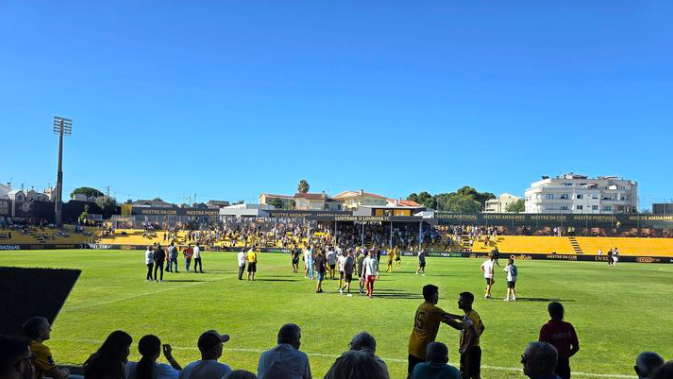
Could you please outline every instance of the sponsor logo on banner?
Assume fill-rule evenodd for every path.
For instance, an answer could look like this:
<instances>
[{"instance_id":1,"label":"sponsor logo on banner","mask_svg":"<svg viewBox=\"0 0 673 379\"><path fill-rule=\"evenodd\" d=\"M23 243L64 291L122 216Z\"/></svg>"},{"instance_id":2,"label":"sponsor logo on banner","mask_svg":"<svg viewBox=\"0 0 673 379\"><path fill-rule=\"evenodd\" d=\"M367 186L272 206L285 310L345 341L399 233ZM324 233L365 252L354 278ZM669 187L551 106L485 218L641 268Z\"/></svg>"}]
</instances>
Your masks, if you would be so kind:
<instances>
[{"instance_id":1,"label":"sponsor logo on banner","mask_svg":"<svg viewBox=\"0 0 673 379\"><path fill-rule=\"evenodd\" d=\"M661 262L661 259L652 257L637 257L636 260L636 262L641 263L657 263Z\"/></svg>"},{"instance_id":2,"label":"sponsor logo on banner","mask_svg":"<svg viewBox=\"0 0 673 379\"><path fill-rule=\"evenodd\" d=\"M134 247L129 245L123 245L119 248L122 250L134 250Z\"/></svg>"},{"instance_id":3,"label":"sponsor logo on banner","mask_svg":"<svg viewBox=\"0 0 673 379\"><path fill-rule=\"evenodd\" d=\"M558 260L564 260L575 261L577 260L577 256L575 255L555 254L551 254L553 255L547 255L547 259Z\"/></svg>"},{"instance_id":4,"label":"sponsor logo on banner","mask_svg":"<svg viewBox=\"0 0 673 379\"><path fill-rule=\"evenodd\" d=\"M10 251L21 250L20 246L18 245L0 245L0 250L6 251Z\"/></svg>"},{"instance_id":5,"label":"sponsor logo on banner","mask_svg":"<svg viewBox=\"0 0 673 379\"><path fill-rule=\"evenodd\" d=\"M530 255L522 254L518 255L510 255L511 260L512 259L519 260L531 260L534 258Z\"/></svg>"}]
</instances>

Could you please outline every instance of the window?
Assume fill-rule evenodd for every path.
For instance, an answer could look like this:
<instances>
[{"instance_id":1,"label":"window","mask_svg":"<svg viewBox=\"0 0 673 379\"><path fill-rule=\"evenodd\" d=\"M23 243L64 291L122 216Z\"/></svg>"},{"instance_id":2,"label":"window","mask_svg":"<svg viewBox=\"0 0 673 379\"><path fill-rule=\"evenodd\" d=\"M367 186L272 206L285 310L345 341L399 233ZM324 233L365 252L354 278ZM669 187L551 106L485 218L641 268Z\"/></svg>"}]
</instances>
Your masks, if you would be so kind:
<instances>
[{"instance_id":1,"label":"window","mask_svg":"<svg viewBox=\"0 0 673 379\"><path fill-rule=\"evenodd\" d=\"M593 200L598 200L599 197L598 194L592 194L591 197Z\"/></svg>"},{"instance_id":2,"label":"window","mask_svg":"<svg viewBox=\"0 0 673 379\"><path fill-rule=\"evenodd\" d=\"M576 199L582 199L584 198L583 194L576 194Z\"/></svg>"},{"instance_id":3,"label":"window","mask_svg":"<svg viewBox=\"0 0 673 379\"><path fill-rule=\"evenodd\" d=\"M560 197L559 198L563 200L565 200L569 199L569 194L560 194Z\"/></svg>"},{"instance_id":4,"label":"window","mask_svg":"<svg viewBox=\"0 0 673 379\"><path fill-rule=\"evenodd\" d=\"M571 186L574 184L570 183L566 183L568 182L562 184L565 186Z\"/></svg>"},{"instance_id":5,"label":"window","mask_svg":"<svg viewBox=\"0 0 673 379\"><path fill-rule=\"evenodd\" d=\"M592 205L592 208L590 208L594 211L596 211L600 208L599 207L598 205Z\"/></svg>"},{"instance_id":6,"label":"window","mask_svg":"<svg viewBox=\"0 0 673 379\"><path fill-rule=\"evenodd\" d=\"M576 210L583 210L583 205L577 205L576 208Z\"/></svg>"},{"instance_id":7,"label":"window","mask_svg":"<svg viewBox=\"0 0 673 379\"><path fill-rule=\"evenodd\" d=\"M568 206L562 206L561 205L560 210L565 211L569 210Z\"/></svg>"},{"instance_id":8,"label":"window","mask_svg":"<svg viewBox=\"0 0 673 379\"><path fill-rule=\"evenodd\" d=\"M606 205L607 206L603 206L603 211L612 211L612 206Z\"/></svg>"},{"instance_id":9,"label":"window","mask_svg":"<svg viewBox=\"0 0 673 379\"><path fill-rule=\"evenodd\" d=\"M554 197L554 195L552 194L546 194L545 197L547 199L553 199Z\"/></svg>"}]
</instances>

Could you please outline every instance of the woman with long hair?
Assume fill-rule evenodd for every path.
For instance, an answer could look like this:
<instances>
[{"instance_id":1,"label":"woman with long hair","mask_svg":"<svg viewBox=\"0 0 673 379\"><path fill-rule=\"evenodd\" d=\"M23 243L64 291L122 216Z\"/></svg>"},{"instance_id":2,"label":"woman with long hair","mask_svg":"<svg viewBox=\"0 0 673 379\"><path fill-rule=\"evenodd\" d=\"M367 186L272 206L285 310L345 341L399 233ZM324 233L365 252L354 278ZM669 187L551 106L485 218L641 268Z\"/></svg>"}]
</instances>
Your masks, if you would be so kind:
<instances>
[{"instance_id":1,"label":"woman with long hair","mask_svg":"<svg viewBox=\"0 0 673 379\"><path fill-rule=\"evenodd\" d=\"M126 366L126 379L178 379L180 372L182 368L175 360L172 355L172 349L170 345L163 345L163 350L159 337L152 335L146 335L139 340L138 349L141 355L141 359L137 362L129 362ZM156 363L161 354L162 349L165 357L171 365L162 364Z\"/></svg>"},{"instance_id":2,"label":"woman with long hair","mask_svg":"<svg viewBox=\"0 0 673 379\"><path fill-rule=\"evenodd\" d=\"M128 361L129 349L132 342L132 337L124 331L116 330L109 335L97 352L91 355L83 365L85 379L124 379L125 366Z\"/></svg>"}]
</instances>

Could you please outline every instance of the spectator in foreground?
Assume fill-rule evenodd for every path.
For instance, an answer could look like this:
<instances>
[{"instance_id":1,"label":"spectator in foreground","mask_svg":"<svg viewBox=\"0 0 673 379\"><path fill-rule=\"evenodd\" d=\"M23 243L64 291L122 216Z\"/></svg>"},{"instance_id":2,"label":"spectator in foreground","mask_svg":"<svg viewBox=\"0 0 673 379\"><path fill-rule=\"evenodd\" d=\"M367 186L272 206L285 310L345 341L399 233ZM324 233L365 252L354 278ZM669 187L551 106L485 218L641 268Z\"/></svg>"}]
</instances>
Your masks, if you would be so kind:
<instances>
[{"instance_id":1,"label":"spectator in foreground","mask_svg":"<svg viewBox=\"0 0 673 379\"><path fill-rule=\"evenodd\" d=\"M362 351L350 350L339 357L326 374L324 379L389 379L388 374L374 358L373 356Z\"/></svg>"},{"instance_id":2,"label":"spectator in foreground","mask_svg":"<svg viewBox=\"0 0 673 379\"><path fill-rule=\"evenodd\" d=\"M222 379L257 379L257 377L254 373L244 370L234 370L228 374L223 377Z\"/></svg>"},{"instance_id":3,"label":"spectator in foreground","mask_svg":"<svg viewBox=\"0 0 673 379\"><path fill-rule=\"evenodd\" d=\"M556 370L556 374L562 379L570 379L571 375L571 370L569 364L569 358L578 352L580 348L577 335L572 324L564 321L564 309L561 303L557 302L553 302L548 305L548 310L551 320L540 329L539 342L547 342L553 345L556 349L558 353L558 361Z\"/></svg>"},{"instance_id":4,"label":"spectator in foreground","mask_svg":"<svg viewBox=\"0 0 673 379\"><path fill-rule=\"evenodd\" d=\"M301 343L301 330L299 326L293 323L289 323L282 326L278 333L277 341L278 345L261 354L258 365L258 375L259 379L274 379L278 378L289 379L312 379L308 356L299 350Z\"/></svg>"},{"instance_id":5,"label":"spectator in foreground","mask_svg":"<svg viewBox=\"0 0 673 379\"><path fill-rule=\"evenodd\" d=\"M354 336L349 344L350 350L359 351L371 355L373 358L379 365L383 371L385 371L387 377L389 376L389 372L386 363L379 357L375 354L376 350L376 341L374 337L370 334L366 332L361 332Z\"/></svg>"},{"instance_id":6,"label":"spectator in foreground","mask_svg":"<svg viewBox=\"0 0 673 379\"><path fill-rule=\"evenodd\" d=\"M29 345L30 342L26 339L0 335L0 378L5 379L33 379L35 374L32 360L34 357L30 350Z\"/></svg>"},{"instance_id":7,"label":"spectator in foreground","mask_svg":"<svg viewBox=\"0 0 673 379\"><path fill-rule=\"evenodd\" d=\"M180 365L176 362L172 355L172 350L170 345L163 345L163 352L170 365L156 363L161 354L162 347L160 339L156 336L152 335L146 335L139 340L138 349L142 357L139 362L129 362L126 366L125 372L126 374L126 379L178 379L181 369Z\"/></svg>"},{"instance_id":8,"label":"spectator in foreground","mask_svg":"<svg viewBox=\"0 0 673 379\"><path fill-rule=\"evenodd\" d=\"M652 379L673 379L673 361L669 361L657 369L653 375Z\"/></svg>"},{"instance_id":9,"label":"spectator in foreground","mask_svg":"<svg viewBox=\"0 0 673 379\"><path fill-rule=\"evenodd\" d=\"M556 348L552 345L546 342L531 342L528 346L521 358L521 362L523 365L523 371L525 375L532 379L560 379L555 372L557 365L558 354Z\"/></svg>"},{"instance_id":10,"label":"spectator in foreground","mask_svg":"<svg viewBox=\"0 0 673 379\"><path fill-rule=\"evenodd\" d=\"M663 358L656 353L652 352L642 352L637 356L635 364L634 369L639 379L650 379L656 370L664 364Z\"/></svg>"},{"instance_id":11,"label":"spectator in foreground","mask_svg":"<svg viewBox=\"0 0 673 379\"><path fill-rule=\"evenodd\" d=\"M459 370L452 366L448 365L449 358L448 355L448 349L445 344L438 342L431 342L427 348L427 363L418 364L414 369L411 375L410 379L461 379Z\"/></svg>"},{"instance_id":12,"label":"spectator in foreground","mask_svg":"<svg viewBox=\"0 0 673 379\"><path fill-rule=\"evenodd\" d=\"M196 379L221 378L232 371L230 367L217 361L222 355L223 347L223 343L229 341L230 337L227 335L222 335L213 329L202 334L198 340L198 347L201 354L201 360L193 362L186 366L180 375L180 379Z\"/></svg>"},{"instance_id":13,"label":"spectator in foreground","mask_svg":"<svg viewBox=\"0 0 673 379\"><path fill-rule=\"evenodd\" d=\"M23 325L23 329L24 335L30 339L30 350L35 356L34 364L35 366L35 379L42 379L45 375L55 379L66 379L70 374L68 369L57 367L51 353L50 349L43 342L50 339L51 326L47 319L42 317L35 317L26 321Z\"/></svg>"},{"instance_id":14,"label":"spectator in foreground","mask_svg":"<svg viewBox=\"0 0 673 379\"><path fill-rule=\"evenodd\" d=\"M132 342L132 337L128 334L122 331L117 330L110 334L99 349L87 359L83 366L85 379L125 379L125 368L128 361L129 349Z\"/></svg>"}]
</instances>

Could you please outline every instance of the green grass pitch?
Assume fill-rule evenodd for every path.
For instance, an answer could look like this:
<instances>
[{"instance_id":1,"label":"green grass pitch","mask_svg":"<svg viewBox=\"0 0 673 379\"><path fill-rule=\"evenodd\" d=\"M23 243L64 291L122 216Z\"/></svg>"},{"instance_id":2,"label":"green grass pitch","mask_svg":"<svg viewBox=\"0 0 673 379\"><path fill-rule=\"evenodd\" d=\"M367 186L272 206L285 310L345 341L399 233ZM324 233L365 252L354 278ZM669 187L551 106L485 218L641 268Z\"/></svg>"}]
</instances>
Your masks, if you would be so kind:
<instances>
[{"instance_id":1,"label":"green grass pitch","mask_svg":"<svg viewBox=\"0 0 673 379\"><path fill-rule=\"evenodd\" d=\"M581 350L570 362L577 377L632 377L635 356L642 350L656 351L667 359L673 359L673 265L619 264L613 269L603 262L517 261L519 302L502 302L505 290L504 274L497 276L493 300L483 300L483 279L479 269L480 259L428 258L427 277L415 276L416 260L404 256L402 267L389 274L384 273L376 283L375 298L338 296L337 281L325 280L323 294L315 294L315 282L291 272L289 255L261 254L257 282L237 281L236 253L203 253L205 274L184 273L183 259L179 259L181 274L166 274L164 283L145 282L144 251L57 250L9 252L0 253L0 264L6 266L79 268L83 273L55 323L50 346L58 362L81 364L112 330L119 329L129 332L135 338L130 359L138 359L137 342L142 335L152 333L174 346L174 356L184 365L199 358L196 342L200 333L211 328L231 335L221 360L233 367L255 371L260 352L275 345L276 332L283 323L294 322L302 327L302 350L309 354L314 377L322 377L338 355L347 349L351 337L359 331L370 331L378 341L378 354L388 363L392 378L404 378L406 374L407 343L423 284L434 284L440 287L440 308L457 314L457 293L470 290L477 297L474 306L487 326L480 344L483 350L482 378L522 378L519 359L527 342L536 340L540 326L547 321L546 306L550 298L562 301L566 309L566 320L573 323L578 332ZM442 324L437 340L449 345L451 363L457 363L458 332Z\"/></svg>"}]
</instances>

